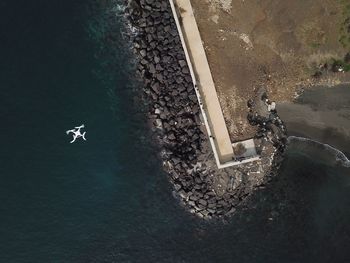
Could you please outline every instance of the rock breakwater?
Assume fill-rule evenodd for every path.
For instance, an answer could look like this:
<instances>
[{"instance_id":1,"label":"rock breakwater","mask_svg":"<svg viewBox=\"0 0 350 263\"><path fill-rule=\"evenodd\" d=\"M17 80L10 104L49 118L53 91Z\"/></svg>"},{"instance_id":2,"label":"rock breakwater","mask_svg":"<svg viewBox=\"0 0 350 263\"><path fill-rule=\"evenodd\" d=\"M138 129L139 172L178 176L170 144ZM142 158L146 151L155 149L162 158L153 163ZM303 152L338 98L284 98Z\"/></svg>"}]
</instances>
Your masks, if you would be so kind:
<instances>
[{"instance_id":1,"label":"rock breakwater","mask_svg":"<svg viewBox=\"0 0 350 263\"><path fill-rule=\"evenodd\" d=\"M168 0L127 0L126 4L125 13L130 29L129 35L133 51L137 59L137 74L141 77L144 84L144 91L149 111L148 115L151 127L161 148L160 155L164 166L174 187L173 193L190 212L207 219L232 215L240 204L257 188L262 186L273 174L281 161L276 162L276 148L266 134L256 139L261 151L261 160L239 166L217 170L215 162L201 117L200 110L188 66Z\"/></svg>"}]
</instances>

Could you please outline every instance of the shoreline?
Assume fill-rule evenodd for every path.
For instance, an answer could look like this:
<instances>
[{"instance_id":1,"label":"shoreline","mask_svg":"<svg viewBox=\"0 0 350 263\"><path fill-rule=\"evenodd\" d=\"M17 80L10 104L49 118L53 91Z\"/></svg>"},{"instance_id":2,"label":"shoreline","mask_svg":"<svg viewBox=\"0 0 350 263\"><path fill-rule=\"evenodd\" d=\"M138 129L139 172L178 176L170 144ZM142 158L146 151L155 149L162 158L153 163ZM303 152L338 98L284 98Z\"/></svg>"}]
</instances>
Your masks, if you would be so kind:
<instances>
[{"instance_id":1,"label":"shoreline","mask_svg":"<svg viewBox=\"0 0 350 263\"><path fill-rule=\"evenodd\" d=\"M169 174L169 179L173 186L173 195L180 199L181 204L190 212L202 218L209 219L232 215L245 199L276 174L281 162L285 143L272 131L271 126L278 130L284 125L275 112L274 118L270 119L254 115L260 117L251 122L259 128L260 136L257 140L262 151L260 160L247 164L218 170L203 122L195 90L172 12L168 1L142 0L138 1L126 0L125 16L131 30L129 36L133 51L137 60L137 75L143 80L145 99L149 107L148 118L160 149L160 157L163 162L164 170ZM254 107L250 107L251 114L255 111ZM256 98L258 105L261 98Z\"/></svg>"},{"instance_id":2,"label":"shoreline","mask_svg":"<svg viewBox=\"0 0 350 263\"><path fill-rule=\"evenodd\" d=\"M289 136L305 137L323 144L327 144L338 149L349 157L350 155L350 109L348 103L350 100L350 95L349 84L343 84L330 87L316 87L310 90L305 91L294 103L281 103L277 106L279 113L285 122L288 128Z\"/></svg>"},{"instance_id":3,"label":"shoreline","mask_svg":"<svg viewBox=\"0 0 350 263\"><path fill-rule=\"evenodd\" d=\"M350 168L350 162L349 158L345 154L345 153L336 148L331 145L314 140L309 138L294 136L288 136L288 147L291 152L295 151L299 153L305 154L309 156L316 162L327 163L328 165L332 165L337 166L339 164L345 168ZM311 156L312 149L317 149L318 151L315 157L315 152ZM323 153L326 152L331 155L326 154Z\"/></svg>"},{"instance_id":4,"label":"shoreline","mask_svg":"<svg viewBox=\"0 0 350 263\"><path fill-rule=\"evenodd\" d=\"M312 126L308 126L308 124L304 122L294 123L289 122L288 124L289 137L298 137L307 139L321 144L328 145L338 150L344 154L348 159L350 156L350 137L346 136L343 134L329 127L321 128L316 127ZM301 131L300 127L303 127Z\"/></svg>"}]
</instances>

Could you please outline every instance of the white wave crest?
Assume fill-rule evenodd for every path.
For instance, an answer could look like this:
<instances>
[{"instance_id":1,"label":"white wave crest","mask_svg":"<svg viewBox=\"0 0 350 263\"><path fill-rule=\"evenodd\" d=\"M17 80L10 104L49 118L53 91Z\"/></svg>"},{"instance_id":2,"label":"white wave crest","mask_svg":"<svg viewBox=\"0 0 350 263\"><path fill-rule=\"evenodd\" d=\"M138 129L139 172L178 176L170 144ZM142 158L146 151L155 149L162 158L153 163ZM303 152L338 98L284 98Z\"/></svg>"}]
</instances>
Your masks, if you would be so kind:
<instances>
[{"instance_id":1,"label":"white wave crest","mask_svg":"<svg viewBox=\"0 0 350 263\"><path fill-rule=\"evenodd\" d=\"M345 167L348 168L350 167L350 161L343 152L328 144L326 144L310 139L302 137L294 136L289 136L288 138L288 142L298 141L299 142L314 143L312 144L322 145L326 151L327 151L332 154L335 158L335 160Z\"/></svg>"},{"instance_id":2,"label":"white wave crest","mask_svg":"<svg viewBox=\"0 0 350 263\"><path fill-rule=\"evenodd\" d=\"M120 16L124 16L125 12L125 10L126 6L122 4L116 3L115 2L109 11L110 12L111 12L117 16L119 17Z\"/></svg>"}]
</instances>

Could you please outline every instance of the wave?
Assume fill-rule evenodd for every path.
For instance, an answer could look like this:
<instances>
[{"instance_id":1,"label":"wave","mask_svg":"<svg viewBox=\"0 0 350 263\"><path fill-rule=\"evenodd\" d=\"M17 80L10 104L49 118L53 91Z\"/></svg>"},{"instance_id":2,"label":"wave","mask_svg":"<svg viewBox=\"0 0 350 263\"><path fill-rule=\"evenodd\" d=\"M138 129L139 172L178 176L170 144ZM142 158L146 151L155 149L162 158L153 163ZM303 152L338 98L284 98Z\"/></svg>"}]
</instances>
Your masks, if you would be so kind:
<instances>
[{"instance_id":1,"label":"wave","mask_svg":"<svg viewBox=\"0 0 350 263\"><path fill-rule=\"evenodd\" d=\"M299 142L310 143L316 145L320 145L328 152L332 154L335 158L336 162L347 168L349 168L350 166L350 161L344 153L332 146L331 145L322 143L318 141L307 138L295 136L289 136L288 138L288 142L291 142L295 141Z\"/></svg>"},{"instance_id":2,"label":"wave","mask_svg":"<svg viewBox=\"0 0 350 263\"><path fill-rule=\"evenodd\" d=\"M125 12L126 5L121 3L114 3L111 9L111 12L114 12L116 16L123 16L124 14L124 10Z\"/></svg>"}]
</instances>

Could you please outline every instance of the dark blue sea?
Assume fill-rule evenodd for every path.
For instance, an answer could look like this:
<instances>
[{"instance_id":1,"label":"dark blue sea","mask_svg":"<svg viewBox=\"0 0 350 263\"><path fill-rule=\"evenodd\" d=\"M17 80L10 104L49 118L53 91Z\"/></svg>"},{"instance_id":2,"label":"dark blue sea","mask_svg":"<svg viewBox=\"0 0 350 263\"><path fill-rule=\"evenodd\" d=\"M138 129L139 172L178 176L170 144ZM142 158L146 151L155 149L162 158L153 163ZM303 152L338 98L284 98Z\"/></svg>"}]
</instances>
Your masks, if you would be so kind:
<instances>
[{"instance_id":1,"label":"dark blue sea","mask_svg":"<svg viewBox=\"0 0 350 263\"><path fill-rule=\"evenodd\" d=\"M345 162L331 149L315 143L298 141L292 143L278 178L251 198L249 207L228 220L216 222L204 222L185 212L171 193L171 187L157 157L157 149L151 142L151 136L147 127L142 103L138 100L142 87L135 77L132 59L127 41L123 36L124 28L118 0L35 0L0 0L0 259L0 263L127 262L326 262L350 262L350 174ZM87 141L78 140L71 145L65 131L84 123Z\"/></svg>"}]
</instances>

